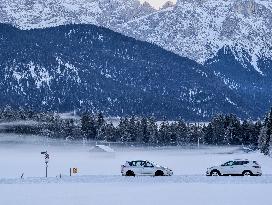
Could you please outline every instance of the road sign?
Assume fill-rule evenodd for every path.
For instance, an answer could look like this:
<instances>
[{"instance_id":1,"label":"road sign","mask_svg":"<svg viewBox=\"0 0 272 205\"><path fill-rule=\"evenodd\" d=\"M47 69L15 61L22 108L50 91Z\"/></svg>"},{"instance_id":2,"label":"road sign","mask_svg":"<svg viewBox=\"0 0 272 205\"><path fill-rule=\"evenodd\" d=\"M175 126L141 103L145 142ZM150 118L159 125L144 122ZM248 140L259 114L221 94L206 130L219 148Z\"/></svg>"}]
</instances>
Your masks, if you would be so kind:
<instances>
[{"instance_id":1,"label":"road sign","mask_svg":"<svg viewBox=\"0 0 272 205\"><path fill-rule=\"evenodd\" d=\"M73 174L77 174L78 173L78 169L77 168L73 168Z\"/></svg>"}]
</instances>

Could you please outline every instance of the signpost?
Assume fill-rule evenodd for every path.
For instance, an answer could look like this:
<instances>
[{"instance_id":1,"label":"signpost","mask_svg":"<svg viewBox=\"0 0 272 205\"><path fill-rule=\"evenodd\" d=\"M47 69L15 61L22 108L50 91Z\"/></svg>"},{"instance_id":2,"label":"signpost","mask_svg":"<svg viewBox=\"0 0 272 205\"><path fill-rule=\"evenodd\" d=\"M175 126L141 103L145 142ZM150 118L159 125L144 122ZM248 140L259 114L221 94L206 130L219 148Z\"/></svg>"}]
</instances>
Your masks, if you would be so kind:
<instances>
[{"instance_id":1,"label":"signpost","mask_svg":"<svg viewBox=\"0 0 272 205\"><path fill-rule=\"evenodd\" d=\"M46 169L46 179L48 175L48 167L49 157L49 153L48 155L47 151L44 152L41 152L42 156L43 154L45 158L45 163L46 167L45 165Z\"/></svg>"}]
</instances>

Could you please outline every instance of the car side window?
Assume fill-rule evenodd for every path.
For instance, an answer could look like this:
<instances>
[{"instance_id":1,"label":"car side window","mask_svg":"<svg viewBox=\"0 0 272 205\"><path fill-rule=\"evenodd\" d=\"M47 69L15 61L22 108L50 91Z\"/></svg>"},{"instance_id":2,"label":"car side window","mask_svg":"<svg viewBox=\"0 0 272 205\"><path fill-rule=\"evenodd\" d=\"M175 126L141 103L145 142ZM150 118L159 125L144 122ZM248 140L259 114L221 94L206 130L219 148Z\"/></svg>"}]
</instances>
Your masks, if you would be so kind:
<instances>
[{"instance_id":1,"label":"car side window","mask_svg":"<svg viewBox=\"0 0 272 205\"><path fill-rule=\"evenodd\" d=\"M243 165L243 161L235 161L234 160L233 165Z\"/></svg>"},{"instance_id":2,"label":"car side window","mask_svg":"<svg viewBox=\"0 0 272 205\"><path fill-rule=\"evenodd\" d=\"M225 163L221 166L232 166L233 165L233 161L229 161Z\"/></svg>"},{"instance_id":3,"label":"car side window","mask_svg":"<svg viewBox=\"0 0 272 205\"><path fill-rule=\"evenodd\" d=\"M154 167L153 164L149 163L151 162L146 162L145 167Z\"/></svg>"},{"instance_id":4,"label":"car side window","mask_svg":"<svg viewBox=\"0 0 272 205\"><path fill-rule=\"evenodd\" d=\"M140 167L144 166L144 162L142 161L136 161L135 164L135 166Z\"/></svg>"},{"instance_id":5,"label":"car side window","mask_svg":"<svg viewBox=\"0 0 272 205\"><path fill-rule=\"evenodd\" d=\"M141 166L144 167L146 163L145 161L141 161Z\"/></svg>"},{"instance_id":6,"label":"car side window","mask_svg":"<svg viewBox=\"0 0 272 205\"><path fill-rule=\"evenodd\" d=\"M248 161L235 161L234 160L233 165L245 165L249 163Z\"/></svg>"}]
</instances>

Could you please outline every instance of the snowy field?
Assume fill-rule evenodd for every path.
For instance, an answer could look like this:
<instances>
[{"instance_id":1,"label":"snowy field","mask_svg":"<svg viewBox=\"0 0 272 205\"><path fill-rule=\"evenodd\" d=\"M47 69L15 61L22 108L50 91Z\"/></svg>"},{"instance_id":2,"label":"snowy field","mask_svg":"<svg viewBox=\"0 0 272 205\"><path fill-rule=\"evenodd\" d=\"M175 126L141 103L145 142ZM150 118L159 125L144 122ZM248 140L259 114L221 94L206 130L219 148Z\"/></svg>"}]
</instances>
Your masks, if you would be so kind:
<instances>
[{"instance_id":1,"label":"snowy field","mask_svg":"<svg viewBox=\"0 0 272 205\"><path fill-rule=\"evenodd\" d=\"M256 152L245 153L241 147L209 147L205 146L198 148L129 148L112 146L116 153L102 153L91 151L90 145L79 143L73 145L63 141L46 140L33 136L20 137L20 136L0 134L0 204L15 205L21 204L32 205L43 204L58 205L78 205L93 204L97 205L146 204L193 204L210 205L217 204L224 205L235 204L260 205L271 204L272 176L272 158L266 157ZM263 176L259 177L205 177L206 168L237 158L245 158L258 161L262 165ZM173 169L175 175L171 177L121 177L120 172L120 166L125 160L144 159L153 161ZM50 153L49 170L49 178L45 179L44 157L39 153L46 150ZM79 173L71 177L68 176L70 167L78 167ZM24 172L24 179L19 178ZM62 178L58 178L61 173Z\"/></svg>"}]
</instances>

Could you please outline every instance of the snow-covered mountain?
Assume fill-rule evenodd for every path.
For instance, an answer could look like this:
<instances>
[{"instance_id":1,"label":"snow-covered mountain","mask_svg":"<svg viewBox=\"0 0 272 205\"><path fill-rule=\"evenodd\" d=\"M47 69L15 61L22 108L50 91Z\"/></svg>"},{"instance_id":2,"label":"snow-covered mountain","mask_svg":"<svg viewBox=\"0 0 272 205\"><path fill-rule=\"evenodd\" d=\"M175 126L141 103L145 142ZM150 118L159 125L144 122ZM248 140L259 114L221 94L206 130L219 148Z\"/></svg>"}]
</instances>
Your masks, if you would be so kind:
<instances>
[{"instance_id":1,"label":"snow-covered mountain","mask_svg":"<svg viewBox=\"0 0 272 205\"><path fill-rule=\"evenodd\" d=\"M255 106L254 102L249 101L235 90L231 89L219 80L213 72L201 65L187 58L181 57L149 43L136 40L119 34L107 29L90 25L69 25L50 28L25 31L16 29L8 25L0 25L0 48L5 51L0 53L0 93L0 106L10 105L16 107L20 106L32 108L36 110L50 110L65 112L76 109L96 111L102 111L110 115L153 115L161 118L165 116L169 119L176 119L180 117L189 120L200 120L207 119L219 112L228 113L235 113L241 117L257 117L263 114L265 107Z\"/></svg>"},{"instance_id":2,"label":"snow-covered mountain","mask_svg":"<svg viewBox=\"0 0 272 205\"><path fill-rule=\"evenodd\" d=\"M166 49L194 60L204 65L215 73L222 82L232 89L252 100L257 104L268 107L272 104L272 97L270 92L272 88L272 15L272 4L271 0L178 0L176 5L153 13L147 16L133 20L118 26L117 31L134 38L154 43Z\"/></svg>"},{"instance_id":3,"label":"snow-covered mountain","mask_svg":"<svg viewBox=\"0 0 272 205\"><path fill-rule=\"evenodd\" d=\"M154 43L168 50L197 61L203 64L209 59L215 56L219 50L226 46L232 50L237 60L242 64L246 64L245 60L249 62L260 74L264 74L261 67L258 64L258 59L263 58L272 59L272 53L271 49L272 45L272 4L270 0L178 0L175 6L170 0L159 10L155 10L146 2L142 4L137 0L2 0L0 3L0 22L11 24L24 29L35 28L43 28L72 23L79 24L92 24L106 27L136 39ZM249 56L242 56L245 52Z\"/></svg>"},{"instance_id":4,"label":"snow-covered mountain","mask_svg":"<svg viewBox=\"0 0 272 205\"><path fill-rule=\"evenodd\" d=\"M0 5L0 21L17 26L23 29L52 27L57 25L70 24L92 24L109 28L122 34L136 39L153 43L165 49L202 64L201 72L211 72L215 80L225 86L225 90L221 90L225 97L220 102L226 101L237 109L219 106L218 102L209 103L210 108L202 108L207 105L192 105L191 111L205 117L212 114L217 110L224 112L228 111L249 116L260 116L272 104L272 97L270 93L272 89L272 4L270 0L179 0L175 6L168 1L161 10L156 10L147 3L142 4L137 0L1 0ZM185 85L188 97L197 90L197 84ZM165 61L161 64L171 65L174 72L178 72L174 62ZM197 82L201 84L206 82L206 78L197 78ZM229 92L235 93L236 97L226 97ZM255 112L248 108L249 104L255 108ZM29 60L30 69L34 60ZM158 59L153 59L152 63L156 64ZM140 63L141 59L130 63ZM73 38L73 43L80 44ZM206 97L197 102L204 102ZM44 32L52 32L45 28ZM105 57L102 53L98 58ZM184 110L189 108L187 103ZM164 52L160 51L160 58ZM159 81L152 86L163 82ZM78 36L78 41L83 41ZM191 73L190 68L186 72ZM179 86L174 89L181 89ZM251 102L246 102L249 98Z\"/></svg>"},{"instance_id":5,"label":"snow-covered mountain","mask_svg":"<svg viewBox=\"0 0 272 205\"><path fill-rule=\"evenodd\" d=\"M8 23L24 29L37 28L43 28L73 23L78 24L93 24L108 27L114 27L114 26L151 13L156 10L147 3L142 4L137 0L1 0L0 5L0 23Z\"/></svg>"},{"instance_id":6,"label":"snow-covered mountain","mask_svg":"<svg viewBox=\"0 0 272 205\"><path fill-rule=\"evenodd\" d=\"M154 43L166 49L204 64L209 59L215 56L219 50L227 45L233 52L238 61L243 64L247 61L261 74L263 74L261 69L258 65L258 59L265 57L272 60L272 4L271 0L178 0L176 6L171 7L155 12L150 15L130 21L118 26L118 31L126 35L134 37L138 39ZM243 56L246 52L249 56Z\"/></svg>"}]
</instances>

